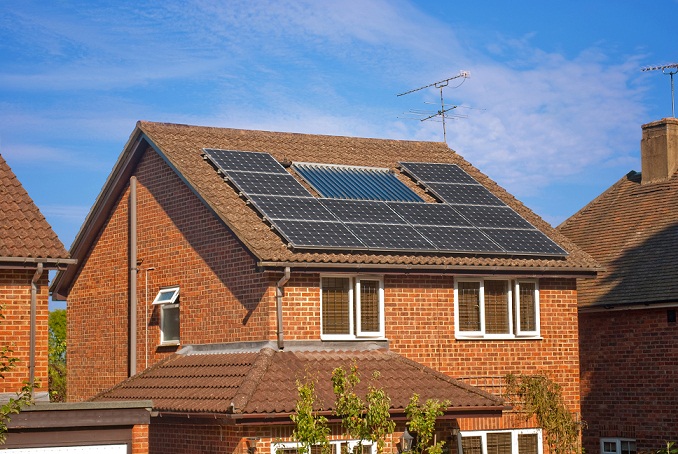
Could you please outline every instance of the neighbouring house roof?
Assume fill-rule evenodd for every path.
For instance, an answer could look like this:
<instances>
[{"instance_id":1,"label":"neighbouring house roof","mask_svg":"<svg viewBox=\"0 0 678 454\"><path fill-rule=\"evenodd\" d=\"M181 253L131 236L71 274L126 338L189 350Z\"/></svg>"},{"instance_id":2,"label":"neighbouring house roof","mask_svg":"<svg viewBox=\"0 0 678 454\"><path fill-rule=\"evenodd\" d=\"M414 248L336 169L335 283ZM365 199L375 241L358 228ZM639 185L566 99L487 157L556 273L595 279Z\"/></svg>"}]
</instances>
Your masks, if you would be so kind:
<instances>
[{"instance_id":1,"label":"neighbouring house roof","mask_svg":"<svg viewBox=\"0 0 678 454\"><path fill-rule=\"evenodd\" d=\"M605 267L605 271L600 273L598 279L583 281L578 284L578 299L580 308L673 302L678 301L678 281L674 277L678 272L678 173L664 182L641 184L641 173L632 171L558 227L559 231L566 235L591 255Z\"/></svg>"},{"instance_id":2,"label":"neighbouring house roof","mask_svg":"<svg viewBox=\"0 0 678 454\"><path fill-rule=\"evenodd\" d=\"M68 259L69 255L61 242L2 156L0 156L0 262L10 261L19 264L39 261L57 263L62 259Z\"/></svg>"},{"instance_id":3,"label":"neighbouring house roof","mask_svg":"<svg viewBox=\"0 0 678 454\"><path fill-rule=\"evenodd\" d=\"M331 414L335 400L331 381L332 371L341 365L347 372L355 363L362 379L355 392L363 396L369 384L383 388L391 398L391 413L402 414L414 392L419 394L421 403L430 398L450 401L447 412L456 416L472 415L499 416L502 409L506 409L502 399L456 380L385 349L359 350L312 350L280 351L265 346L259 350L227 352L199 352L186 354L178 353L95 397L93 401L152 399L154 410L166 414L205 415L218 414L238 420L287 418L294 412L298 396L298 382L314 381L317 397L315 410ZM374 372L379 372L378 380L371 379Z\"/></svg>"},{"instance_id":4,"label":"neighbouring house roof","mask_svg":"<svg viewBox=\"0 0 678 454\"><path fill-rule=\"evenodd\" d=\"M496 271L594 277L599 264L512 196L443 143L346 137L193 126L141 121L137 126L71 248L72 257L81 259L86 255L115 200L124 189L141 155L151 148L161 157L239 240L262 268L289 266L308 269L309 267L348 268L359 266L365 268L398 268L412 272L435 269L453 272L475 272L492 268ZM302 162L386 168L392 170L400 180L427 202L436 201L411 179L401 174L398 166L400 162L455 163L521 216L567 252L563 257L545 257L535 256L389 252L367 251L312 251L289 248L285 241L263 221L259 214L223 178L204 157L204 149L218 149L267 152L280 162ZM53 288L59 296L66 296L78 271L74 267L56 276Z\"/></svg>"}]
</instances>

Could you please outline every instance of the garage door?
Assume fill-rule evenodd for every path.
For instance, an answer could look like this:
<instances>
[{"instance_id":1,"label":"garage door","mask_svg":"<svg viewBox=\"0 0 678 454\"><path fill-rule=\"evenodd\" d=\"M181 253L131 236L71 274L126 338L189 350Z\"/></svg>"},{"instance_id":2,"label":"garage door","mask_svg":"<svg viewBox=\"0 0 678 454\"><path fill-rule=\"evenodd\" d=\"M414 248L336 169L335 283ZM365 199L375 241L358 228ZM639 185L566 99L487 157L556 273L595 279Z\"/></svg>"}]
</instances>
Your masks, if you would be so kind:
<instances>
[{"instance_id":1,"label":"garage door","mask_svg":"<svg viewBox=\"0 0 678 454\"><path fill-rule=\"evenodd\" d=\"M30 448L8 449L4 451L14 454L88 454L93 453L116 454L127 454L128 450L127 445L123 444L119 445L102 445L84 446L62 447L40 448Z\"/></svg>"}]
</instances>

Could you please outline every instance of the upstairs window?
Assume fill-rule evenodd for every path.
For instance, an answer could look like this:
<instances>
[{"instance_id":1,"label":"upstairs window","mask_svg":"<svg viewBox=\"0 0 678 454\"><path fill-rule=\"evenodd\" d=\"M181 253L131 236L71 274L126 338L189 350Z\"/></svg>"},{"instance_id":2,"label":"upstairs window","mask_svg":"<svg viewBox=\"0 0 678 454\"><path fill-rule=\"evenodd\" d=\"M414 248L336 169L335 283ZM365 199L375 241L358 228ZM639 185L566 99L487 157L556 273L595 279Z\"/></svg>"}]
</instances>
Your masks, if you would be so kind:
<instances>
[{"instance_id":1,"label":"upstairs window","mask_svg":"<svg viewBox=\"0 0 678 454\"><path fill-rule=\"evenodd\" d=\"M159 306L160 314L160 332L161 334L160 345L179 345L180 341L180 324L179 301L179 296L180 288L176 286L161 289L158 293L152 304Z\"/></svg>"},{"instance_id":2,"label":"upstairs window","mask_svg":"<svg viewBox=\"0 0 678 454\"><path fill-rule=\"evenodd\" d=\"M321 340L347 340L361 338L380 338L384 336L383 282L381 278L368 276L323 276L321 280Z\"/></svg>"},{"instance_id":3,"label":"upstairs window","mask_svg":"<svg viewBox=\"0 0 678 454\"><path fill-rule=\"evenodd\" d=\"M539 337L540 332L539 321L539 294L537 281L524 280L477 279L473 280L460 279L455 281L455 333L457 338L499 338L497 339Z\"/></svg>"}]
</instances>

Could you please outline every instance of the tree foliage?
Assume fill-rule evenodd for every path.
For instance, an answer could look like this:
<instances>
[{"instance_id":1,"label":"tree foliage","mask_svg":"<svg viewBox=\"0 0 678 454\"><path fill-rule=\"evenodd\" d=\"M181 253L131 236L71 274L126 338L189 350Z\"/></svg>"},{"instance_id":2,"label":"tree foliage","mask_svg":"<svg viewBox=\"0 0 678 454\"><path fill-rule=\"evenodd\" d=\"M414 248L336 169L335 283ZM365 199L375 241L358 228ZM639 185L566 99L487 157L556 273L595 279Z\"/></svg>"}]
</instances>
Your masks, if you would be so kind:
<instances>
[{"instance_id":1,"label":"tree foliage","mask_svg":"<svg viewBox=\"0 0 678 454\"><path fill-rule=\"evenodd\" d=\"M429 399L421 406L419 402L419 395L415 393L411 398L409 403L405 410L409 422L407 423L408 429L416 435L416 445L412 448L416 453L425 454L441 454L445 443L444 441L437 441L435 437L436 419L444 414L444 409L450 405L448 401L439 401L436 399Z\"/></svg>"},{"instance_id":2,"label":"tree foliage","mask_svg":"<svg viewBox=\"0 0 678 454\"><path fill-rule=\"evenodd\" d=\"M315 383L311 381L304 383L297 381L297 386L299 397L295 409L295 414L290 416L295 425L292 435L292 438L300 443L300 452L306 454L310 454L311 450L311 446L317 445L321 446L321 450L325 453L329 452L329 437L330 431L327 418L314 412L314 404L316 400Z\"/></svg>"},{"instance_id":3,"label":"tree foliage","mask_svg":"<svg viewBox=\"0 0 678 454\"><path fill-rule=\"evenodd\" d=\"M510 374L505 377L507 388L506 393L509 400L518 410L524 412L527 420L535 416L538 424L545 430L545 438L551 452L555 454L567 454L581 452L581 448L579 436L581 424L568 409L563 400L561 386L544 375L514 375Z\"/></svg>"},{"instance_id":4,"label":"tree foliage","mask_svg":"<svg viewBox=\"0 0 678 454\"><path fill-rule=\"evenodd\" d=\"M49 344L48 348L49 364L49 392L51 400L59 402L64 401L66 397L67 386L66 355L67 339L66 334L67 322L65 309L58 309L50 312L49 317Z\"/></svg>"},{"instance_id":5,"label":"tree foliage","mask_svg":"<svg viewBox=\"0 0 678 454\"><path fill-rule=\"evenodd\" d=\"M395 431L395 423L391 419L389 411L390 407L390 399L383 389L370 384L364 401L355 393L355 386L361 382L357 366L354 364L348 373L341 367L334 369L332 376L333 389L336 399L335 414L342 419L342 426L349 437L360 441L358 448L360 453L361 441L369 441L377 444L377 452L381 454L385 446L386 437ZM379 378L379 373L375 372L372 378L375 383Z\"/></svg>"}]
</instances>

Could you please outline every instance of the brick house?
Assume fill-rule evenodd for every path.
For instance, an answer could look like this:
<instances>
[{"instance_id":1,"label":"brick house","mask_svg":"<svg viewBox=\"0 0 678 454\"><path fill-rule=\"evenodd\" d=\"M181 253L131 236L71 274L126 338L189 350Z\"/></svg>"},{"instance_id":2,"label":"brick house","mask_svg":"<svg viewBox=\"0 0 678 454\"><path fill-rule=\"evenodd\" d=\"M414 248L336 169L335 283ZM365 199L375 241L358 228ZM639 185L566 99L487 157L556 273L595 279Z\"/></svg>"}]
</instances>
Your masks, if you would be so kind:
<instances>
[{"instance_id":1,"label":"brick house","mask_svg":"<svg viewBox=\"0 0 678 454\"><path fill-rule=\"evenodd\" d=\"M383 374L380 383L392 397L392 415L403 432L403 408L412 394L450 400L439 434L453 452L478 453L505 447L510 452L544 452L542 429L509 410L500 397L504 374L546 372L562 386L569 409L580 412L576 279L596 277L597 263L443 143L337 137L139 122L71 248L79 265L58 274L52 288L55 295L68 301L69 400L153 399L154 411L149 431L150 452L271 452L293 448L289 416L294 410L296 379L318 378L319 410L331 414L331 393L327 377L335 366L358 364L366 383L372 370ZM337 452L345 441L335 426L332 439ZM387 445L388 452L396 452L398 433Z\"/></svg>"},{"instance_id":2,"label":"brick house","mask_svg":"<svg viewBox=\"0 0 678 454\"><path fill-rule=\"evenodd\" d=\"M582 281L579 287L580 361L581 375L582 415L588 426L584 431L584 444L587 451L608 454L632 453L659 449L666 440L678 440L678 397L675 392L678 385L678 326L675 321L678 305L678 282L674 276L678 271L678 156L678 119L667 118L642 126L641 154L642 172L630 172L557 228L596 259L605 269L596 280Z\"/></svg>"},{"instance_id":3,"label":"brick house","mask_svg":"<svg viewBox=\"0 0 678 454\"><path fill-rule=\"evenodd\" d=\"M40 387L33 393L36 400L48 400L48 306L49 302L48 285L48 270L62 270L69 264L74 263L61 242L2 156L0 156L0 305L3 318L0 322L0 347L8 346L13 352L9 355L18 359L17 366L0 380L0 392L3 400L15 396L26 382L36 382Z\"/></svg>"}]
</instances>

